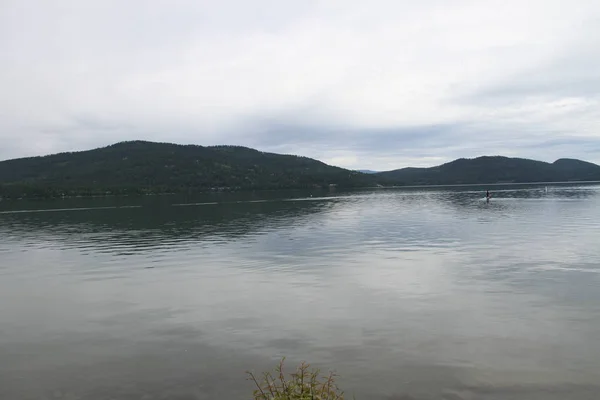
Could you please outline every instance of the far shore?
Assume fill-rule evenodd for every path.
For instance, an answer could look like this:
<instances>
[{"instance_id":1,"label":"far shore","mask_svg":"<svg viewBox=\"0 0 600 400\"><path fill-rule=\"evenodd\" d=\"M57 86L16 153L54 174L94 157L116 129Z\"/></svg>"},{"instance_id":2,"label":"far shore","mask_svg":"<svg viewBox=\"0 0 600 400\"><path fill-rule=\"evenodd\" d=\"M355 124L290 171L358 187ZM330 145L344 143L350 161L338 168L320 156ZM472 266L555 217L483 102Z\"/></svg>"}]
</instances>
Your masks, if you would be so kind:
<instances>
[{"instance_id":1,"label":"far shore","mask_svg":"<svg viewBox=\"0 0 600 400\"><path fill-rule=\"evenodd\" d=\"M437 184L401 185L350 187L330 187L308 188L291 188L269 189L235 188L231 189L225 188L207 190L154 193L132 193L112 194L114 193L84 195L86 194L54 196L46 196L4 197L0 196L0 201L37 200L46 200L67 199L84 198L135 197L158 196L193 195L206 195L226 193L277 192L284 191L312 191L310 190L333 192L338 191L401 189L451 188L462 187L488 187L519 186L534 185L532 186L549 185L597 184L600 184L600 181L542 181L540 182L511 182L477 183Z\"/></svg>"}]
</instances>

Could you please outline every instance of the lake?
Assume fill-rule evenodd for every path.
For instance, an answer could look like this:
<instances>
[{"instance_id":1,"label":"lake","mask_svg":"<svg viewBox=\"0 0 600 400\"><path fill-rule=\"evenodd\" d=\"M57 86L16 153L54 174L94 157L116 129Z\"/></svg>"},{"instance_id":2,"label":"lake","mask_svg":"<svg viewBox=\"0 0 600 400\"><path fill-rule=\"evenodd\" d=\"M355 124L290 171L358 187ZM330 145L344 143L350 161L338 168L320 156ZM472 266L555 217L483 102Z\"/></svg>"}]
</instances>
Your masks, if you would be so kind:
<instances>
[{"instance_id":1,"label":"lake","mask_svg":"<svg viewBox=\"0 0 600 400\"><path fill-rule=\"evenodd\" d=\"M271 369L283 355L290 371L303 359L325 371L337 371L341 388L359 400L598 399L600 390L600 185L589 184L489 186L494 196L488 204L484 199L485 187L387 189L346 192L275 192L129 198L66 199L51 201L0 201L0 399L120 399L251 399L252 387L244 372Z\"/></svg>"}]
</instances>

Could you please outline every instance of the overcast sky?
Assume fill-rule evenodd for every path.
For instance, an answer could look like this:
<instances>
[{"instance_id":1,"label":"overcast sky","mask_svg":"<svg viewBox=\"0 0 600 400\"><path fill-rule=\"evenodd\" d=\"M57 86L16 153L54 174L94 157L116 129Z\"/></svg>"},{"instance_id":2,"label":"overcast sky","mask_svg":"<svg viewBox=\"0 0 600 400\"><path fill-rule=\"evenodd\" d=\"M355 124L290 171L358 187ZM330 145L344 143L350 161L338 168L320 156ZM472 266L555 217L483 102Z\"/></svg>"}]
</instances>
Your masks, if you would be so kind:
<instances>
[{"instance_id":1,"label":"overcast sky","mask_svg":"<svg viewBox=\"0 0 600 400\"><path fill-rule=\"evenodd\" d=\"M240 144L268 151L305 155L344 167L382 170L410 166L430 166L461 157L508 155L551 161L566 156L600 163L600 0L425 0L415 1L209 0L0 0L0 159L93 148L120 141L139 139L201 145Z\"/></svg>"}]
</instances>

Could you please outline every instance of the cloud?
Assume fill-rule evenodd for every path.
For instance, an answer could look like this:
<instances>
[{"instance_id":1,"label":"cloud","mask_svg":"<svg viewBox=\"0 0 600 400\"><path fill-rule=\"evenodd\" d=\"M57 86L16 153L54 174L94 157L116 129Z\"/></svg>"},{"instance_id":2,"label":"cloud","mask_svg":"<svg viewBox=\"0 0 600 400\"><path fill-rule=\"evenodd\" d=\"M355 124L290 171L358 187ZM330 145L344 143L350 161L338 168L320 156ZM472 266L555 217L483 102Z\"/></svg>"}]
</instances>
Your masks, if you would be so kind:
<instances>
[{"instance_id":1,"label":"cloud","mask_svg":"<svg viewBox=\"0 0 600 400\"><path fill-rule=\"evenodd\" d=\"M560 157L579 157L600 162L600 130L600 4L594 0L469 1L308 1L230 0L219 2L183 0L81 1L5 0L0 10L0 138L3 142L0 159L89 148L132 138L202 144L242 144L314 157L349 168L391 169L411 165L432 165L455 158L491 154L504 154L548 160Z\"/></svg>"}]
</instances>

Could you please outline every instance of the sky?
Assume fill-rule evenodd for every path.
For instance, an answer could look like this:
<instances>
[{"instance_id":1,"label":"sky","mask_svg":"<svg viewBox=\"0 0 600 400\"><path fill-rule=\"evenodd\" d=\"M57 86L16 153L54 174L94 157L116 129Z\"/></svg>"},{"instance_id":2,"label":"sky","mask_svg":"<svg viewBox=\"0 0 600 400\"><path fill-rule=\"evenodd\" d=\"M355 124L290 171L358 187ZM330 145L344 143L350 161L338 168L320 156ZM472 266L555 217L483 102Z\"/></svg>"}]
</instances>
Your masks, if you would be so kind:
<instances>
[{"instance_id":1,"label":"sky","mask_svg":"<svg viewBox=\"0 0 600 400\"><path fill-rule=\"evenodd\" d=\"M273 152L303 155L351 169L387 170L409 166L431 166L462 157L501 155L552 161L565 156L600 163L600 1L596 0L362 0L251 0L0 0L0 159L84 150L127 140L146 140L200 145L237 144Z\"/></svg>"}]
</instances>

